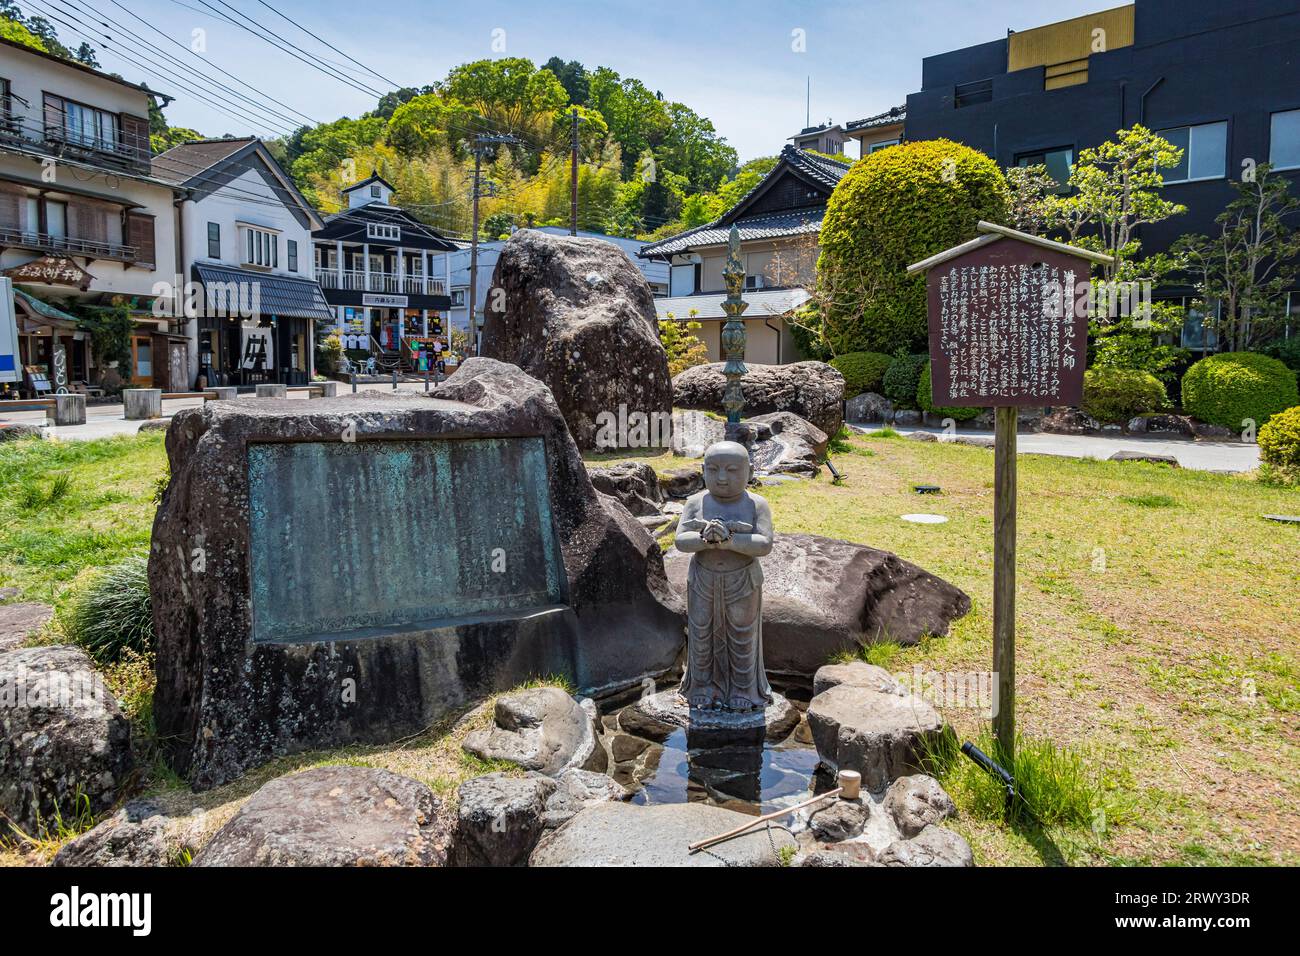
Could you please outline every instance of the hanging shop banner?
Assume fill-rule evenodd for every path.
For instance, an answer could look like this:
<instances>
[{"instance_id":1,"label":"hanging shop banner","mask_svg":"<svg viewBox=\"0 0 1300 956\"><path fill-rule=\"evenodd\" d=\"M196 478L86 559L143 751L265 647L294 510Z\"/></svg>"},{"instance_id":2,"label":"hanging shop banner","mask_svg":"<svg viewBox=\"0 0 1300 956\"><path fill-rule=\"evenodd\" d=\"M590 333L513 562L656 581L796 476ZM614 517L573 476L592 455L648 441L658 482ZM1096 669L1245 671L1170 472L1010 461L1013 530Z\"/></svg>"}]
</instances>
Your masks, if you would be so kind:
<instances>
[{"instance_id":1,"label":"hanging shop banner","mask_svg":"<svg viewBox=\"0 0 1300 956\"><path fill-rule=\"evenodd\" d=\"M274 368L273 328L260 326L255 322L243 324L241 328L241 358L240 367L246 371L269 372Z\"/></svg>"}]
</instances>

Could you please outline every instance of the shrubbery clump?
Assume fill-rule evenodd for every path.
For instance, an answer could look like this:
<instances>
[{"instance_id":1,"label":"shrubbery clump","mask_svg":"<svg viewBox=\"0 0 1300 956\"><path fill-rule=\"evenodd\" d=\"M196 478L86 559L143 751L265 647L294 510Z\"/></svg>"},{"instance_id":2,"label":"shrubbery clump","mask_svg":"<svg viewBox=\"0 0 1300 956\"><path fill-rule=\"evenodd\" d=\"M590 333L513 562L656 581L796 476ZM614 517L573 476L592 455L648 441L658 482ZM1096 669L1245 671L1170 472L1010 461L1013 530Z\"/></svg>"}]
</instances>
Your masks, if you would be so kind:
<instances>
[{"instance_id":1,"label":"shrubbery clump","mask_svg":"<svg viewBox=\"0 0 1300 956\"><path fill-rule=\"evenodd\" d=\"M1266 477L1287 484L1300 483L1300 406L1292 407L1272 416L1258 432L1257 439Z\"/></svg>"},{"instance_id":2,"label":"shrubbery clump","mask_svg":"<svg viewBox=\"0 0 1300 956\"><path fill-rule=\"evenodd\" d=\"M922 411L958 421L965 421L970 420L978 416L982 409L977 407L934 406L933 401L931 371L931 363L926 361L921 372L916 393L916 399Z\"/></svg>"},{"instance_id":3,"label":"shrubbery clump","mask_svg":"<svg viewBox=\"0 0 1300 956\"><path fill-rule=\"evenodd\" d=\"M1184 410L1199 420L1236 430L1248 427L1243 423L1253 422L1258 429L1273 415L1300 403L1297 387L1297 375L1279 360L1257 353L1239 352L1211 355L1193 364L1183 377L1181 389Z\"/></svg>"},{"instance_id":4,"label":"shrubbery clump","mask_svg":"<svg viewBox=\"0 0 1300 956\"><path fill-rule=\"evenodd\" d=\"M854 352L836 357L829 363L841 373L845 380L845 399L867 392L880 393L884 376L893 361L893 357L884 353L872 352Z\"/></svg>"},{"instance_id":5,"label":"shrubbery clump","mask_svg":"<svg viewBox=\"0 0 1300 956\"><path fill-rule=\"evenodd\" d=\"M884 395L901 408L914 408L917 403L917 392L922 370L927 361L926 355L912 355L901 351L893 357L882 379L882 387Z\"/></svg>"},{"instance_id":6,"label":"shrubbery clump","mask_svg":"<svg viewBox=\"0 0 1300 956\"><path fill-rule=\"evenodd\" d=\"M59 624L70 640L86 649L94 659L102 664L117 662L130 652L143 656L153 652L154 633L147 573L148 557L139 554L117 564L83 572L74 584L70 599L59 615Z\"/></svg>"},{"instance_id":7,"label":"shrubbery clump","mask_svg":"<svg viewBox=\"0 0 1300 956\"><path fill-rule=\"evenodd\" d=\"M1085 371L1082 407L1084 412L1103 423L1124 423L1136 416L1161 409L1167 404L1167 393L1164 384L1149 372L1130 369L1103 367Z\"/></svg>"},{"instance_id":8,"label":"shrubbery clump","mask_svg":"<svg viewBox=\"0 0 1300 956\"><path fill-rule=\"evenodd\" d=\"M819 237L818 283L829 301L823 316L823 337L837 355L858 351L895 352L899 347L911 352L924 347L927 332L925 275L907 276L905 267L975 236L980 219L1006 223L1010 190L998 165L983 153L948 139L907 142L875 153L854 164L835 189L829 201Z\"/></svg>"}]
</instances>

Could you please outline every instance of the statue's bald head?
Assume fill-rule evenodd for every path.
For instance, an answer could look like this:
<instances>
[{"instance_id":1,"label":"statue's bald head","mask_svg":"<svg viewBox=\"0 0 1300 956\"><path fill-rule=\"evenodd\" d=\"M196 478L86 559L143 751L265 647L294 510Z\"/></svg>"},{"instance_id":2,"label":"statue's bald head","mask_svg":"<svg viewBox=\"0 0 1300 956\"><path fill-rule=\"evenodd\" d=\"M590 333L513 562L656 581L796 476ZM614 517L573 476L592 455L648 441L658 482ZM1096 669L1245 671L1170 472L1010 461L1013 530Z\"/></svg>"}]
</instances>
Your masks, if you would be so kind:
<instances>
[{"instance_id":1,"label":"statue's bald head","mask_svg":"<svg viewBox=\"0 0 1300 956\"><path fill-rule=\"evenodd\" d=\"M751 475L750 461L747 449L741 444L731 441L721 441L710 445L705 451L703 468L706 487L713 496L721 500L734 500L743 493Z\"/></svg>"}]
</instances>

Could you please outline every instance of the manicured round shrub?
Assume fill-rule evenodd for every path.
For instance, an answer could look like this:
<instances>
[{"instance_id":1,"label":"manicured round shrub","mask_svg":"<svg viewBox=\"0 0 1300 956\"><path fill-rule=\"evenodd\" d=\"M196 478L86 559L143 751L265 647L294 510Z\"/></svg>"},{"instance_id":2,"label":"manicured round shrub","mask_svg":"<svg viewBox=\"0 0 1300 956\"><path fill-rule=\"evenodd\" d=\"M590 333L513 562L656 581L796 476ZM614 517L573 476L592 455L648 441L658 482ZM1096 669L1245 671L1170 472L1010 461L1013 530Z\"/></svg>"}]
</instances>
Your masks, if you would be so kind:
<instances>
[{"instance_id":1,"label":"manicured round shrub","mask_svg":"<svg viewBox=\"0 0 1300 956\"><path fill-rule=\"evenodd\" d=\"M1161 409L1167 404L1167 393L1164 385L1153 375L1146 371L1105 367L1088 369L1084 375L1082 410L1102 423L1125 423L1136 416Z\"/></svg>"},{"instance_id":2,"label":"manicured round shrub","mask_svg":"<svg viewBox=\"0 0 1300 956\"><path fill-rule=\"evenodd\" d=\"M933 403L931 370L931 363L926 360L920 375L916 396L920 409L924 412L935 414L945 418L951 418L957 421L965 421L970 420L978 416L983 409L976 407L936 406Z\"/></svg>"},{"instance_id":3,"label":"manicured round shrub","mask_svg":"<svg viewBox=\"0 0 1300 956\"><path fill-rule=\"evenodd\" d=\"M888 354L873 352L856 352L838 356L831 360L830 364L842 374L845 380L845 399L867 392L881 392L883 378L894 358Z\"/></svg>"},{"instance_id":4,"label":"manicured round shrub","mask_svg":"<svg viewBox=\"0 0 1300 956\"><path fill-rule=\"evenodd\" d=\"M884 395L901 408L914 408L917 403L917 393L921 372L927 361L926 355L914 355L901 353L893 357L882 379L882 387Z\"/></svg>"},{"instance_id":5,"label":"manicured round shrub","mask_svg":"<svg viewBox=\"0 0 1300 956\"><path fill-rule=\"evenodd\" d=\"M1257 429L1276 413L1300 403L1296 374L1278 360L1258 353L1239 352L1211 355L1193 364L1184 375L1181 386L1183 408L1189 414L1202 421L1236 430L1247 427L1244 423L1253 421Z\"/></svg>"},{"instance_id":6,"label":"manicured round shrub","mask_svg":"<svg viewBox=\"0 0 1300 956\"><path fill-rule=\"evenodd\" d=\"M831 302L823 316L825 341L838 355L862 350L893 354L898 349L921 351L927 336L925 275L907 276L906 266L974 237L978 220L1007 221L1009 190L997 163L981 152L946 139L906 142L871 154L854 164L836 187L828 203L819 238L818 282Z\"/></svg>"},{"instance_id":7,"label":"manicured round shrub","mask_svg":"<svg viewBox=\"0 0 1300 956\"><path fill-rule=\"evenodd\" d=\"M74 583L71 597L59 614L59 623L70 640L84 648L98 663L105 664L119 661L127 650L143 655L153 651L154 633L147 573L148 558L140 554L114 565L85 572Z\"/></svg>"},{"instance_id":8,"label":"manicured round shrub","mask_svg":"<svg viewBox=\"0 0 1300 956\"><path fill-rule=\"evenodd\" d=\"M1257 439L1262 460L1270 473L1283 481L1293 483L1300 482L1300 405L1275 414L1258 430Z\"/></svg>"}]
</instances>

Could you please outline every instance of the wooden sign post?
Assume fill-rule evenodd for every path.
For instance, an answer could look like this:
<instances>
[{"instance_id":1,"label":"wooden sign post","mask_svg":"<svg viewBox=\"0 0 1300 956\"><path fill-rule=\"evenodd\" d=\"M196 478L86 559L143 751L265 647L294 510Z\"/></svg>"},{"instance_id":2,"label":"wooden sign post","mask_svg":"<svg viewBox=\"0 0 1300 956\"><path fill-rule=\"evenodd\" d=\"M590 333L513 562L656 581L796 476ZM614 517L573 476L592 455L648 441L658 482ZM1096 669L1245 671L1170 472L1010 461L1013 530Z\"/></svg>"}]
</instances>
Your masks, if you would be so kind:
<instances>
[{"instance_id":1,"label":"wooden sign post","mask_svg":"<svg viewBox=\"0 0 1300 956\"><path fill-rule=\"evenodd\" d=\"M927 272L928 327L933 406L992 406L995 410L993 667L997 688L993 711L993 727L999 753L994 756L1013 770L1015 730L1015 583L1016 569L1017 427L1019 407L1077 405L1081 400L1086 355L1091 263L1110 263L1110 257L981 221L978 237L908 267L908 273Z\"/></svg>"}]
</instances>

